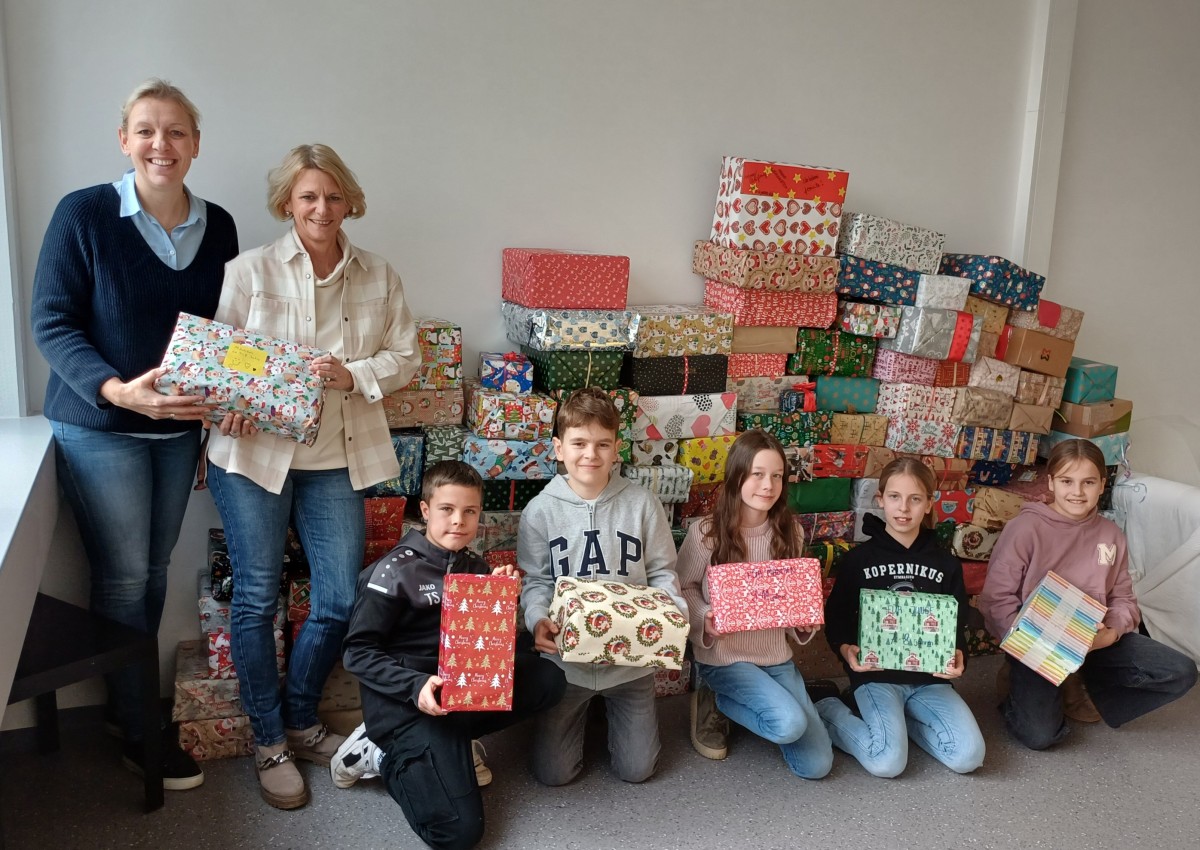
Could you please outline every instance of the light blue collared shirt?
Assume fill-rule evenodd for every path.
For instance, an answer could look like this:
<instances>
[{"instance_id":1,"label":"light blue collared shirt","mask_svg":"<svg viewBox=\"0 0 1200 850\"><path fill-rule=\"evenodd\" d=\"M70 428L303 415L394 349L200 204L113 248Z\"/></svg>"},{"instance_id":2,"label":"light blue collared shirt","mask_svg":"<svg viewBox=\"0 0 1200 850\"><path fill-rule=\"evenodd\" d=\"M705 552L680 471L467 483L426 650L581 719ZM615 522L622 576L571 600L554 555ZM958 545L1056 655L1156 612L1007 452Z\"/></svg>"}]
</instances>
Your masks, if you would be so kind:
<instances>
[{"instance_id":1,"label":"light blue collared shirt","mask_svg":"<svg viewBox=\"0 0 1200 850\"><path fill-rule=\"evenodd\" d=\"M194 259L202 243L206 228L206 204L204 200L195 196L185 186L184 190L190 202L189 216L168 234L158 221L144 211L137 196L135 185L135 169L129 169L121 179L112 184L119 194L121 199L120 212L121 217L132 217L133 222L148 245L165 265L174 270L186 269Z\"/></svg>"}]
</instances>

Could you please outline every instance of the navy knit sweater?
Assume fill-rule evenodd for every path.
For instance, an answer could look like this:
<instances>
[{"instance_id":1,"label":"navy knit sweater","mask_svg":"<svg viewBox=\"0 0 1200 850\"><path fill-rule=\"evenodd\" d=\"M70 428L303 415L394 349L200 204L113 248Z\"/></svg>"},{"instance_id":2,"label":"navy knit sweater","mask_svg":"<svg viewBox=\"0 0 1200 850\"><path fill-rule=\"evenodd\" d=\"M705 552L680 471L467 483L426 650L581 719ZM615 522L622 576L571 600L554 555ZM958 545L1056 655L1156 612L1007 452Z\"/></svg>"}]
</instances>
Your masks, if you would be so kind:
<instances>
[{"instance_id":1,"label":"navy knit sweater","mask_svg":"<svg viewBox=\"0 0 1200 850\"><path fill-rule=\"evenodd\" d=\"M128 381L160 365L180 310L211 319L218 305L226 262L238 254L236 227L229 213L208 201L206 231L196 257L187 268L176 271L161 263L131 220L120 216L120 195L109 183L69 193L59 204L45 234L35 276L31 322L35 341L52 369L43 410L47 418L102 431L133 433L172 433L199 427L199 423L152 419L105 402L98 393L103 382L115 376Z\"/></svg>"}]
</instances>

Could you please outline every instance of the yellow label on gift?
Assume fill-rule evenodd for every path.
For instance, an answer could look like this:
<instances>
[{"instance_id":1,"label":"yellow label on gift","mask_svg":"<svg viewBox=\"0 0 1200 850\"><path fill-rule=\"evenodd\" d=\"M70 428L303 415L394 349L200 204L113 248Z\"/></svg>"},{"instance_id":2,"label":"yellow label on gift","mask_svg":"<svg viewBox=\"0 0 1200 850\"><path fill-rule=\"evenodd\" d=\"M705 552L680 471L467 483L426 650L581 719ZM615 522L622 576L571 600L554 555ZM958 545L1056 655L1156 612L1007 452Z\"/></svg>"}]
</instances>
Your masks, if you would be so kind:
<instances>
[{"instance_id":1,"label":"yellow label on gift","mask_svg":"<svg viewBox=\"0 0 1200 850\"><path fill-rule=\"evenodd\" d=\"M263 375L267 356L266 352L243 344L231 343L227 352L223 364L225 368L258 376Z\"/></svg>"}]
</instances>

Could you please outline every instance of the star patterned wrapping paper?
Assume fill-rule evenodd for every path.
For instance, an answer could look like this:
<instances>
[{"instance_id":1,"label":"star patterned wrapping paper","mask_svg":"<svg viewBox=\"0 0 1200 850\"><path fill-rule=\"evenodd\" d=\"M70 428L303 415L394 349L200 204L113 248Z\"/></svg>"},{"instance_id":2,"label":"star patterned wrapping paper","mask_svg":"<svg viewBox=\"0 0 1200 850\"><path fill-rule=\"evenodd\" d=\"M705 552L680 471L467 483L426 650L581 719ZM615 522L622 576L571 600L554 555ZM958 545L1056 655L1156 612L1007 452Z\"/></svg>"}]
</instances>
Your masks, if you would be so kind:
<instances>
[{"instance_id":1,"label":"star patterned wrapping paper","mask_svg":"<svg viewBox=\"0 0 1200 850\"><path fill-rule=\"evenodd\" d=\"M421 355L421 362L417 373L404 389L454 389L462 386L462 339L461 328L448 320L437 318L423 318L417 322L417 337Z\"/></svg>"},{"instance_id":2,"label":"star patterned wrapping paper","mask_svg":"<svg viewBox=\"0 0 1200 850\"><path fill-rule=\"evenodd\" d=\"M896 306L912 306L915 302L921 274L901 267L843 254L840 258L839 280L836 292L840 295L877 301Z\"/></svg>"},{"instance_id":3,"label":"star patterned wrapping paper","mask_svg":"<svg viewBox=\"0 0 1200 850\"><path fill-rule=\"evenodd\" d=\"M1029 271L1002 257L960 254L943 254L938 273L966 277L973 280L972 294L1017 310L1035 310L1045 281L1045 277Z\"/></svg>"},{"instance_id":4,"label":"star patterned wrapping paper","mask_svg":"<svg viewBox=\"0 0 1200 850\"><path fill-rule=\"evenodd\" d=\"M438 675L443 681L440 697L441 707L447 711L511 711L512 702L516 615L520 581L517 577L457 574L450 573L445 577L442 592L438 663Z\"/></svg>"},{"instance_id":5,"label":"star patterned wrapping paper","mask_svg":"<svg viewBox=\"0 0 1200 850\"><path fill-rule=\"evenodd\" d=\"M849 176L848 172L830 168L758 161L725 155L722 162L720 183L711 235L711 242L728 247L811 255L831 256L835 253L842 209L845 200Z\"/></svg>"},{"instance_id":6,"label":"star patterned wrapping paper","mask_svg":"<svg viewBox=\"0 0 1200 850\"><path fill-rule=\"evenodd\" d=\"M843 211L836 253L887 263L927 274L937 272L945 236L933 230L869 214Z\"/></svg>"},{"instance_id":7,"label":"star patterned wrapping paper","mask_svg":"<svg viewBox=\"0 0 1200 850\"><path fill-rule=\"evenodd\" d=\"M717 634L785 628L811 629L824 623L820 562L811 558L797 558L751 563L713 564L707 567L705 577L713 616L714 630Z\"/></svg>"},{"instance_id":8,"label":"star patterned wrapping paper","mask_svg":"<svg viewBox=\"0 0 1200 850\"><path fill-rule=\"evenodd\" d=\"M876 342L873 338L854 335L837 330L819 330L802 328L797 331L795 353L788 356L787 369L791 373L848 377L870 377L876 356Z\"/></svg>"},{"instance_id":9,"label":"star patterned wrapping paper","mask_svg":"<svg viewBox=\"0 0 1200 850\"><path fill-rule=\"evenodd\" d=\"M637 336L637 315L629 311L557 309L529 307L504 300L501 310L506 336L513 343L541 351L632 350Z\"/></svg>"},{"instance_id":10,"label":"star patterned wrapping paper","mask_svg":"<svg viewBox=\"0 0 1200 850\"><path fill-rule=\"evenodd\" d=\"M311 446L316 441L324 398L324 383L308 370L312 361L328 352L300 344L238 329L227 324L181 312L160 366L169 370L155 380L155 390L164 395L200 395L213 407L206 418L218 424L228 412L240 413L262 432Z\"/></svg>"},{"instance_id":11,"label":"star patterned wrapping paper","mask_svg":"<svg viewBox=\"0 0 1200 850\"><path fill-rule=\"evenodd\" d=\"M820 294L743 289L714 281L706 281L704 303L713 308L732 315L734 326L785 326L827 328L834 322L837 314L837 297L832 293Z\"/></svg>"},{"instance_id":12,"label":"star patterned wrapping paper","mask_svg":"<svg viewBox=\"0 0 1200 850\"><path fill-rule=\"evenodd\" d=\"M710 241L697 241L694 246L693 271L702 277L743 288L820 293L833 292L837 284L839 264L835 256L819 256L742 248L725 247Z\"/></svg>"},{"instance_id":13,"label":"star patterned wrapping paper","mask_svg":"<svg viewBox=\"0 0 1200 850\"><path fill-rule=\"evenodd\" d=\"M700 304L696 305L647 305L629 307L636 329L636 338L632 353L634 358L650 358L693 355L726 355L730 353L732 339L733 315Z\"/></svg>"},{"instance_id":14,"label":"star patterned wrapping paper","mask_svg":"<svg viewBox=\"0 0 1200 850\"><path fill-rule=\"evenodd\" d=\"M504 248L502 254L502 299L526 306L553 309L626 310L629 274L629 257L561 251L546 249Z\"/></svg>"},{"instance_id":15,"label":"star patterned wrapping paper","mask_svg":"<svg viewBox=\"0 0 1200 850\"><path fill-rule=\"evenodd\" d=\"M690 624L667 593L659 589L607 580L598 580L561 576L556 579L554 594L547 615L560 629L556 639L560 657L566 662L681 669Z\"/></svg>"},{"instance_id":16,"label":"star patterned wrapping paper","mask_svg":"<svg viewBox=\"0 0 1200 850\"><path fill-rule=\"evenodd\" d=\"M933 386L936 380L939 360L907 354L901 352L881 348L876 352L871 376L885 382L919 384Z\"/></svg>"},{"instance_id":17,"label":"star patterned wrapping paper","mask_svg":"<svg viewBox=\"0 0 1200 850\"><path fill-rule=\"evenodd\" d=\"M859 626L860 665L874 669L929 673L943 673L954 660L957 641L958 601L951 595L866 589L860 589Z\"/></svg>"},{"instance_id":18,"label":"star patterned wrapping paper","mask_svg":"<svg viewBox=\"0 0 1200 850\"><path fill-rule=\"evenodd\" d=\"M632 439L680 439L692 437L704 437L734 434L736 425L736 394L728 392L677 396L643 396L639 398Z\"/></svg>"}]
</instances>

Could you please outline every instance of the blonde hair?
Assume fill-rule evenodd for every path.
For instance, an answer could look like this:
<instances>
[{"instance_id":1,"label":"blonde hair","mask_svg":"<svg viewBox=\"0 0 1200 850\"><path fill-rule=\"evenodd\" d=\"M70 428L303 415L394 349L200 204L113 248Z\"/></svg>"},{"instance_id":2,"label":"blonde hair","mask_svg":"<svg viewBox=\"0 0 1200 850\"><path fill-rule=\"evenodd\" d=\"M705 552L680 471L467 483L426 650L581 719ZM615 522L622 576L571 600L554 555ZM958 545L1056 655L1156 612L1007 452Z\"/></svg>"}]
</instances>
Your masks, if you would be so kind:
<instances>
[{"instance_id":1,"label":"blonde hair","mask_svg":"<svg viewBox=\"0 0 1200 850\"><path fill-rule=\"evenodd\" d=\"M878 486L878 495L882 498L888 482L892 477L900 475L907 475L917 480L923 488L927 497L932 501L937 490L937 478L932 469L913 457L902 457L894 460L885 466L880 474ZM936 525L932 509L922 518L921 525L927 528L932 528Z\"/></svg>"},{"instance_id":2,"label":"blonde hair","mask_svg":"<svg viewBox=\"0 0 1200 850\"><path fill-rule=\"evenodd\" d=\"M353 219L362 217L366 212L365 195L355 176L331 147L321 144L308 144L295 147L286 156L280 165L268 173L268 210L277 219L286 220L285 208L297 179L304 170L317 169L329 175L338 186L350 208L346 217Z\"/></svg>"},{"instance_id":3,"label":"blonde hair","mask_svg":"<svg viewBox=\"0 0 1200 850\"><path fill-rule=\"evenodd\" d=\"M129 115L137 102L146 98L175 102L188 114L194 133L199 133L200 125L200 114L198 109L178 87L161 78L153 77L142 82L133 90L124 103L121 113L121 129L127 132Z\"/></svg>"}]
</instances>

